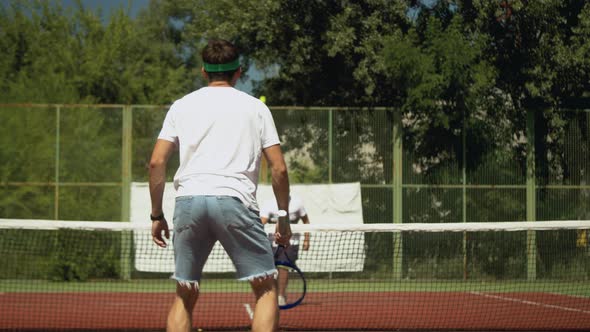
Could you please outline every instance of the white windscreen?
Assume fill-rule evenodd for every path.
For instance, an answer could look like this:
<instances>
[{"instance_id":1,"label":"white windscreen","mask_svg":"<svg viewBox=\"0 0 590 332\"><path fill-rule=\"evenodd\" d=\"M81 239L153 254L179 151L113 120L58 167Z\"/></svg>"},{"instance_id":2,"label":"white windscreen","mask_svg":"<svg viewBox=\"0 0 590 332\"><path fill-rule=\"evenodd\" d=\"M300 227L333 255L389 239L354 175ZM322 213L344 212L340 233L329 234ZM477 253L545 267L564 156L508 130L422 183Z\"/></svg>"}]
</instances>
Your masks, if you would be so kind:
<instances>
[{"instance_id":1,"label":"white windscreen","mask_svg":"<svg viewBox=\"0 0 590 332\"><path fill-rule=\"evenodd\" d=\"M291 185L291 193L298 196L302 200L312 226L329 225L339 225L347 227L363 224L361 193L360 183L340 183L331 184ZM340 236L332 237L329 249L316 243L321 239L310 234L310 244L308 252L300 249L297 265L303 270L309 272L337 272L362 271L365 257L364 248L364 235L360 233L344 233ZM134 239L135 243L135 268L140 271L151 272L173 272L174 268L173 251L171 244L165 249L160 248L144 236L136 235ZM150 205L149 187L147 183L133 183L131 191L131 223L137 226L152 223L149 219ZM231 272L236 270L221 246L218 242L204 268L204 272ZM167 183L163 203L164 211L171 228L174 210L175 192L172 183ZM259 185L257 193L257 199L259 203L273 198L272 187L268 185ZM156 262L153 258L156 250L164 253L170 257L163 265L161 259ZM266 225L267 232L273 232L274 225Z\"/></svg>"}]
</instances>

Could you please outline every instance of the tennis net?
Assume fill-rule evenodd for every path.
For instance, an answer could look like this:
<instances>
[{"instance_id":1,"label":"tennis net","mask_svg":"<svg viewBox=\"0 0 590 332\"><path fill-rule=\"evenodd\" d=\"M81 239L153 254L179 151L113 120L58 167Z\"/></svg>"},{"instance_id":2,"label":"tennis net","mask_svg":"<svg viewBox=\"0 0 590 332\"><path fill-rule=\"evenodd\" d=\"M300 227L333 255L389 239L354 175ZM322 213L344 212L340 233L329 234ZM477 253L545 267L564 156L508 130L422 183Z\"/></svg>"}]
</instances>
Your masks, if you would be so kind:
<instances>
[{"instance_id":1,"label":"tennis net","mask_svg":"<svg viewBox=\"0 0 590 332\"><path fill-rule=\"evenodd\" d=\"M297 264L304 272L307 282L307 295L299 306L281 312L281 330L327 330L388 330L408 331L455 330L476 331L495 330L590 330L590 251L588 240L589 221L552 221L540 222L422 224L366 224L350 227L331 225L294 225L294 232L310 232L309 250L300 249ZM173 265L172 248L160 249L152 243L148 224L140 227L130 223L27 220L0 219L0 331L90 330L162 331L165 327L166 315L174 297L175 283L169 279ZM201 285L201 294L194 313L194 327L204 330L248 330L255 303L249 285L234 279L233 266L220 247L215 247L207 263Z\"/></svg>"}]
</instances>

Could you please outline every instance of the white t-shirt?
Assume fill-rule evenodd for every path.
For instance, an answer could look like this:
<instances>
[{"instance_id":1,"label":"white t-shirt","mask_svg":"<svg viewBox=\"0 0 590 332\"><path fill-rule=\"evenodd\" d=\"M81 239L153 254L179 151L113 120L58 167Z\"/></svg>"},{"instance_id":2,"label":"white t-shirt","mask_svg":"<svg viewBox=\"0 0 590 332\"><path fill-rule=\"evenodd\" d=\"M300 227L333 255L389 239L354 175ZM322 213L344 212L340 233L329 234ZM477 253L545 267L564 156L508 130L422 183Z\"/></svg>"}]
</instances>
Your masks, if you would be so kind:
<instances>
[{"instance_id":1,"label":"white t-shirt","mask_svg":"<svg viewBox=\"0 0 590 332\"><path fill-rule=\"evenodd\" d=\"M295 196L291 196L289 202L289 220L291 224L296 224L300 220L307 215L307 213L304 207L303 202L301 199ZM268 219L270 223L274 223L278 222L278 208L277 204L276 199L273 198L264 202L261 206L260 211L260 217ZM297 244L300 238L300 234L293 234L291 238L291 244Z\"/></svg>"},{"instance_id":2,"label":"white t-shirt","mask_svg":"<svg viewBox=\"0 0 590 332\"><path fill-rule=\"evenodd\" d=\"M258 210L256 199L261 153L263 149L280 143L271 113L267 106L260 100L231 87L204 87L185 96L175 102L168 111L158 138L173 142L179 147L180 165L174 177L174 184L178 196L195 195L225 195L239 198L247 207Z\"/></svg>"}]
</instances>

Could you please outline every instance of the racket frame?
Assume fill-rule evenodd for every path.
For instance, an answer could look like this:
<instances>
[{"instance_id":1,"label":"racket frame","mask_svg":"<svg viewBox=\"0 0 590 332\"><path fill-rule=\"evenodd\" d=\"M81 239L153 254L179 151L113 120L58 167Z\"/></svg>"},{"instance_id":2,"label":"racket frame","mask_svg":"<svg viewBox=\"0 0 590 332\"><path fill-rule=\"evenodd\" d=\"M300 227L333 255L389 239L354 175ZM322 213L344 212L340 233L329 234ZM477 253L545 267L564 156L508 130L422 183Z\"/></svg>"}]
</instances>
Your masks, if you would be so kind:
<instances>
[{"instance_id":1,"label":"racket frame","mask_svg":"<svg viewBox=\"0 0 590 332\"><path fill-rule=\"evenodd\" d=\"M280 310L287 310L293 308L302 303L307 291L307 283L305 277L303 273L299 267L294 264L288 256L285 251L284 255L287 259L287 261L279 261L275 259L275 266L280 269L282 267L286 267L293 270L298 274L302 281L303 285L303 289L300 297L296 301L292 303L288 303L284 305L279 305ZM283 245L279 245L275 254L275 258L277 257L281 248L284 252L287 248Z\"/></svg>"},{"instance_id":2,"label":"racket frame","mask_svg":"<svg viewBox=\"0 0 590 332\"><path fill-rule=\"evenodd\" d=\"M302 281L303 285L303 289L300 297L294 302L283 305L279 305L280 310L287 310L295 307L301 304L306 294L307 289L307 285L305 277L302 271L296 265L289 261L275 261L275 265L277 268L286 267L293 270L298 274Z\"/></svg>"}]
</instances>

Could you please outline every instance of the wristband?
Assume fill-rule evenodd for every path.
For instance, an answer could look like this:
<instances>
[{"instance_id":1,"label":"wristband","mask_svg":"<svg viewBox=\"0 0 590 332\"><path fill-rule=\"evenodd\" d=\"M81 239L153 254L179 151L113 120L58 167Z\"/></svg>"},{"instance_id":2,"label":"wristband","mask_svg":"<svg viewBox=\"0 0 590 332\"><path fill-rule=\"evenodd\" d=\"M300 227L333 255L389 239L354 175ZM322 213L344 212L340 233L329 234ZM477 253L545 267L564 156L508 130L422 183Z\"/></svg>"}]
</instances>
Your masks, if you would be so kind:
<instances>
[{"instance_id":1,"label":"wristband","mask_svg":"<svg viewBox=\"0 0 590 332\"><path fill-rule=\"evenodd\" d=\"M154 217L151 213L150 215L150 219L153 221L156 221L164 219L164 213L162 213L159 215Z\"/></svg>"},{"instance_id":2,"label":"wristband","mask_svg":"<svg viewBox=\"0 0 590 332\"><path fill-rule=\"evenodd\" d=\"M287 217L287 212L284 210L279 210L277 214L279 218L282 217Z\"/></svg>"}]
</instances>

